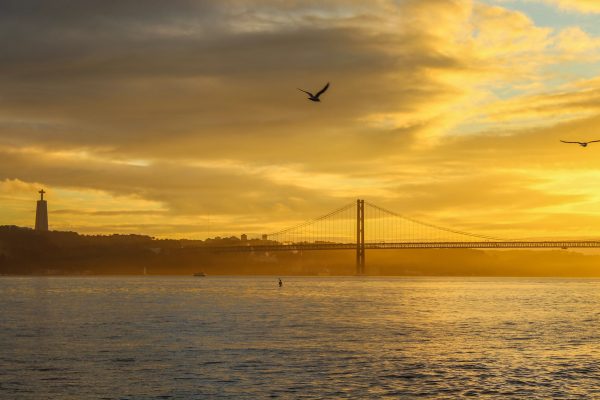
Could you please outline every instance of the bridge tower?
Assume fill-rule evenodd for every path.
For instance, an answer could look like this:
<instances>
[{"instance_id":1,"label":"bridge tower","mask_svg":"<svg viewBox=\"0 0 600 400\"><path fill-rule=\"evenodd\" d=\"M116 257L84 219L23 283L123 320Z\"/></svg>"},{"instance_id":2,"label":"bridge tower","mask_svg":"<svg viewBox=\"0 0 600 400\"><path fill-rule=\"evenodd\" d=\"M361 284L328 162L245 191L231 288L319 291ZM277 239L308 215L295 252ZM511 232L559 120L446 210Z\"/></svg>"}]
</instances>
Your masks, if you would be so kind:
<instances>
[{"instance_id":1,"label":"bridge tower","mask_svg":"<svg viewBox=\"0 0 600 400\"><path fill-rule=\"evenodd\" d=\"M357 220L356 253L356 271L357 275L363 275L365 272L365 257L364 226L364 200L358 199L357 202Z\"/></svg>"}]
</instances>

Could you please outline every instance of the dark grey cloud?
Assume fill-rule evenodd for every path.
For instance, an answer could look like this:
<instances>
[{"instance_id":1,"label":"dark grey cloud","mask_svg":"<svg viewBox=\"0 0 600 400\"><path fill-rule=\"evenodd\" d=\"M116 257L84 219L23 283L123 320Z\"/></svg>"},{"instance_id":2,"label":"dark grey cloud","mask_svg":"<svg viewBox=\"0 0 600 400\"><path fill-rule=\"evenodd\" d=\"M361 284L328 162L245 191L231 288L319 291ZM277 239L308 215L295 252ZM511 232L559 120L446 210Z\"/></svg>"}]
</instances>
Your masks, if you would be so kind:
<instances>
[{"instance_id":1,"label":"dark grey cloud","mask_svg":"<svg viewBox=\"0 0 600 400\"><path fill-rule=\"evenodd\" d=\"M360 118L374 112L409 112L427 102L443 97L450 89L428 79L423 71L433 68L451 69L464 67L459 60L434 50L427 34L416 32L393 34L374 31L360 24L338 26L334 24L298 22L289 26L277 21L317 7L313 4L287 6L280 2L258 2L258 11L250 11L244 2L150 2L142 7L137 2L90 2L70 8L72 2L6 4L0 43L5 50L0 63L0 81L3 87L0 104L10 117L0 123L0 134L4 141L72 147L114 148L117 152L156 157L182 155L205 157L223 148L231 149L225 156L240 157L248 147L256 147L246 157L272 157L272 147L258 144L284 137L296 143L316 132L327 145L335 145L339 138L327 132L345 132L350 141L359 141L363 133L356 127ZM311 87L333 80L328 103L317 110L299 97L295 86ZM273 23L269 29L244 29L262 19ZM300 157L292 151L287 157L299 161ZM168 139L180 139L180 143L163 143ZM306 145L297 152L306 156Z\"/></svg>"},{"instance_id":2,"label":"dark grey cloud","mask_svg":"<svg viewBox=\"0 0 600 400\"><path fill-rule=\"evenodd\" d=\"M56 209L51 211L55 215L78 215L101 216L125 216L148 215L164 215L168 213L163 210L122 210L100 211L88 211L80 209Z\"/></svg>"}]
</instances>

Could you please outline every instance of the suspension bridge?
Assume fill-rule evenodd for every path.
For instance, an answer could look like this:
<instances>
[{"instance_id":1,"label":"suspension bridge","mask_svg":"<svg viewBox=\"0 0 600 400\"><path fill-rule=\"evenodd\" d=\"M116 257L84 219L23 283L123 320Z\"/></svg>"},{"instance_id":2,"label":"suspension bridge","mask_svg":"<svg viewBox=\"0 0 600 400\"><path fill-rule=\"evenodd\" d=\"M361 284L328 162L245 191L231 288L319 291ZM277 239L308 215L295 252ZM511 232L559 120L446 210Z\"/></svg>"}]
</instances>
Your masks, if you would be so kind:
<instances>
[{"instance_id":1,"label":"suspension bridge","mask_svg":"<svg viewBox=\"0 0 600 400\"><path fill-rule=\"evenodd\" d=\"M600 240L565 240L529 241L504 239L457 230L417 220L394 212L361 199L319 217L273 233L263 236L263 240L231 246L221 246L209 249L227 252L254 252L328 250L356 250L356 274L365 274L365 251L369 249L448 249L452 248L487 249L552 248L566 249L571 248L600 248Z\"/></svg>"}]
</instances>

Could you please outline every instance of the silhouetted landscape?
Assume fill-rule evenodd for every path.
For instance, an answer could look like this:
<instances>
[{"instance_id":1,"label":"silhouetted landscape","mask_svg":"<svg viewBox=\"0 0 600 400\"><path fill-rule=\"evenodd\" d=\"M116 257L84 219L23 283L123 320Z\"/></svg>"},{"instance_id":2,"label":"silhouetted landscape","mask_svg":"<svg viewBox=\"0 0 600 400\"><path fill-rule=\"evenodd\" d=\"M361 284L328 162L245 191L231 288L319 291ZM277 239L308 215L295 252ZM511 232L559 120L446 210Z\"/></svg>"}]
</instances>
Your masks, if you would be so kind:
<instances>
[{"instance_id":1,"label":"silhouetted landscape","mask_svg":"<svg viewBox=\"0 0 600 400\"><path fill-rule=\"evenodd\" d=\"M238 237L219 237L202 240L158 239L143 235L82 235L75 232L38 232L31 229L13 226L0 226L0 274L11 275L102 275L179 274L188 275L201 271L210 275L253 275L269 274L290 275L355 275L355 252L351 250L319 251L224 253L214 249L220 246L239 245L241 241ZM449 276L600 276L600 256L583 254L566 250L534 251L529 250L489 251L466 249L421 249L417 250L371 250L367 252L368 265L366 275ZM249 245L259 245L265 242L258 239L251 239L245 242Z\"/></svg>"},{"instance_id":2,"label":"silhouetted landscape","mask_svg":"<svg viewBox=\"0 0 600 400\"><path fill-rule=\"evenodd\" d=\"M147 1L0 0L1 49L0 80L0 400L77 399L500 399L600 399L600 204L600 188L594 185L600 170L600 0L384 0L370 1L194 0Z\"/></svg>"}]
</instances>

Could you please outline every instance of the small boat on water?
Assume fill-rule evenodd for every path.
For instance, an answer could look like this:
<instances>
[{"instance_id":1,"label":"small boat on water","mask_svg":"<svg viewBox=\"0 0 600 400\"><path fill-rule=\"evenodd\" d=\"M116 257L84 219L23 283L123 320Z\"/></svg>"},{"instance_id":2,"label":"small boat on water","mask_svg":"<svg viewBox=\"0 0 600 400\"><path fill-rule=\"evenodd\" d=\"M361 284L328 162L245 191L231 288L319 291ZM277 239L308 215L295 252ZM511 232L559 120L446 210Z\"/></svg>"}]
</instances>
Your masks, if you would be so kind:
<instances>
[{"instance_id":1,"label":"small boat on water","mask_svg":"<svg viewBox=\"0 0 600 400\"><path fill-rule=\"evenodd\" d=\"M193 276L196 277L204 277L207 275L203 272L196 272L198 273L194 273Z\"/></svg>"}]
</instances>

